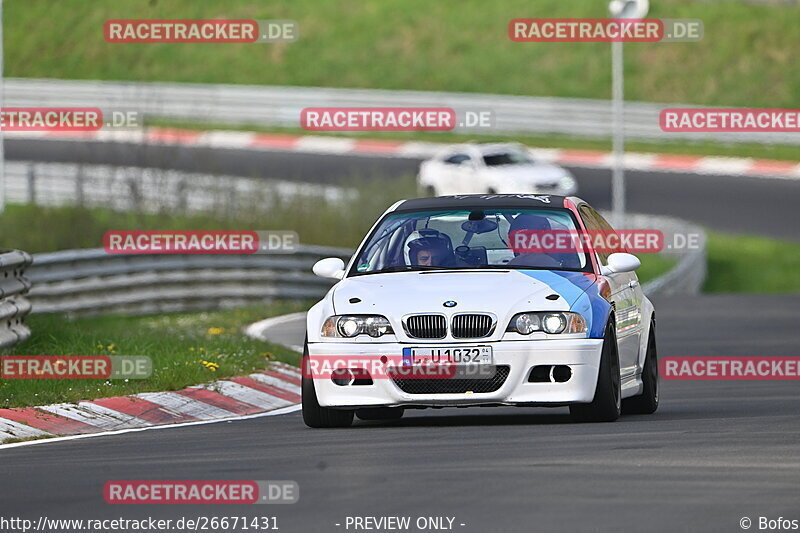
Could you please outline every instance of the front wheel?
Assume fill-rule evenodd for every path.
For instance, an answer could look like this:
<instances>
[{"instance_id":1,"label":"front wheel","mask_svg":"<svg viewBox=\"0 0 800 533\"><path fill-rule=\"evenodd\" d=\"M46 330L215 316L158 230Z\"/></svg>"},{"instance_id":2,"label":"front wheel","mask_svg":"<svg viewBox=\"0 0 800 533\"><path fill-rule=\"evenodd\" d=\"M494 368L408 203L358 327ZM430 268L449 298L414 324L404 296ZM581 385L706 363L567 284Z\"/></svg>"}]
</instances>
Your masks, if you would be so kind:
<instances>
[{"instance_id":1,"label":"front wheel","mask_svg":"<svg viewBox=\"0 0 800 533\"><path fill-rule=\"evenodd\" d=\"M636 396L624 400L622 406L624 414L652 414L657 410L659 403L659 386L658 363L656 345L655 322L651 322L646 354L645 361L642 372L643 392Z\"/></svg>"},{"instance_id":2,"label":"front wheel","mask_svg":"<svg viewBox=\"0 0 800 533\"><path fill-rule=\"evenodd\" d=\"M585 422L609 422L617 420L621 413L621 385L619 360L615 326L613 320L609 320L604 337L595 395L593 401L587 404L575 404L570 406L570 413L575 420Z\"/></svg>"},{"instance_id":3,"label":"front wheel","mask_svg":"<svg viewBox=\"0 0 800 533\"><path fill-rule=\"evenodd\" d=\"M354 414L354 410L340 410L323 407L319 405L314 385L314 381L311 375L311 369L308 363L308 347L306 342L304 349L302 364L301 395L302 399L302 413L304 422L308 427L315 428L329 428L348 427L352 425Z\"/></svg>"}]
</instances>

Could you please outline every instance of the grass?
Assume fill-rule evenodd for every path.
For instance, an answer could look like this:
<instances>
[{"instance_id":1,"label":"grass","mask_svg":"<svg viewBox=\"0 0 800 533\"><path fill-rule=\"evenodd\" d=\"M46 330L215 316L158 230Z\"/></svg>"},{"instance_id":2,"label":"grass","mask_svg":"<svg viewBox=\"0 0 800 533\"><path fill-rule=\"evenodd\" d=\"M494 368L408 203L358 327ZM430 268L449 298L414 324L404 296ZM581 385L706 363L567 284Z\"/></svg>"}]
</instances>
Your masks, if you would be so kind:
<instances>
[{"instance_id":1,"label":"grass","mask_svg":"<svg viewBox=\"0 0 800 533\"><path fill-rule=\"evenodd\" d=\"M179 390L187 386L226 377L245 374L263 369L272 359L298 365L299 356L286 348L249 338L242 333L242 327L263 318L307 309L311 304L301 301L279 301L263 306L253 306L241 309L202 313L186 313L140 317L108 316L72 320L58 315L33 315L26 320L34 333L31 338L15 347L10 353L20 355L146 355L152 358L153 372L151 378L124 380L0 380L0 408L41 405L59 402L74 402L95 398L134 394L139 392Z\"/></svg>"},{"instance_id":2,"label":"grass","mask_svg":"<svg viewBox=\"0 0 800 533\"><path fill-rule=\"evenodd\" d=\"M456 91L567 97L606 98L610 96L610 46L606 43L513 43L507 36L507 24L511 18L538 17L607 17L607 2L594 0L438 0L339 0L331 3L314 0L278 0L266 3L253 0L176 0L151 2L15 0L4 4L6 76L153 81L197 82ZM625 46L625 93L628 100L689 103L721 106L794 107L800 88L800 74L794 52L800 48L800 5L663 0L650 3L650 17L703 19L704 40L693 43L630 43ZM293 19L299 22L300 36L298 42L274 44L113 44L104 42L102 28L106 19L146 19L150 18L226 18Z\"/></svg>"},{"instance_id":3,"label":"grass","mask_svg":"<svg viewBox=\"0 0 800 533\"><path fill-rule=\"evenodd\" d=\"M667 272L676 265L677 261L674 257L668 257L653 253L645 253L636 255L641 261L641 266L636 272L639 279L643 283L653 279Z\"/></svg>"},{"instance_id":4,"label":"grass","mask_svg":"<svg viewBox=\"0 0 800 533\"><path fill-rule=\"evenodd\" d=\"M745 235L734 235L710 232L707 245L708 261L708 276L703 290L710 293L733 292L776 293L800 293L800 244Z\"/></svg>"},{"instance_id":5,"label":"grass","mask_svg":"<svg viewBox=\"0 0 800 533\"><path fill-rule=\"evenodd\" d=\"M298 128L264 127L244 123L235 125L225 124L180 121L165 119L151 119L147 121L148 126L156 126L205 131L210 130L224 130L303 135L324 135L338 137L345 135L372 139L410 141L425 141L443 143L484 142L519 142L531 147L611 151L611 140L578 138L555 134L542 136L518 134L512 135L471 134L467 135L450 132L365 132L353 133L331 132L311 132ZM666 141L661 140L652 142L642 141L626 141L624 149L628 152L638 152L686 155L733 157L746 157L781 160L798 161L800 154L797 146L776 144L742 143L721 143L702 141Z\"/></svg>"},{"instance_id":6,"label":"grass","mask_svg":"<svg viewBox=\"0 0 800 533\"><path fill-rule=\"evenodd\" d=\"M225 216L220 213L187 214L170 211L155 214L115 211L103 208L53 207L26 205L8 205L0 221L0 240L5 246L21 249L33 253L63 249L101 247L103 234L109 230L296 230L302 243L354 247L359 243L368 229L386 208L398 200L417 196L415 179L409 176L405 178L362 180L342 183L346 187L353 186L356 196L347 206L321 197L297 197L283 198L273 195L268 209L258 205L238 205L235 216Z\"/></svg>"}]
</instances>

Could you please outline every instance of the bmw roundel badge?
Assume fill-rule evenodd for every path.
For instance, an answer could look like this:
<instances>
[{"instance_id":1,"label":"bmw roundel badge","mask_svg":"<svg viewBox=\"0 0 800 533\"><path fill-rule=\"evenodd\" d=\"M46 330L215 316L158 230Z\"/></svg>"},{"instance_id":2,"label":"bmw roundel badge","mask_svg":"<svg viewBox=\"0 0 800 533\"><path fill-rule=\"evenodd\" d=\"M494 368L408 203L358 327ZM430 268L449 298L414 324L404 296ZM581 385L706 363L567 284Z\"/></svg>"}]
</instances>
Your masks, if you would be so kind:
<instances>
[{"instance_id":1,"label":"bmw roundel badge","mask_svg":"<svg viewBox=\"0 0 800 533\"><path fill-rule=\"evenodd\" d=\"M456 306L457 304L457 302L450 300L449 301L445 301L443 304L445 308L446 307L451 308Z\"/></svg>"}]
</instances>

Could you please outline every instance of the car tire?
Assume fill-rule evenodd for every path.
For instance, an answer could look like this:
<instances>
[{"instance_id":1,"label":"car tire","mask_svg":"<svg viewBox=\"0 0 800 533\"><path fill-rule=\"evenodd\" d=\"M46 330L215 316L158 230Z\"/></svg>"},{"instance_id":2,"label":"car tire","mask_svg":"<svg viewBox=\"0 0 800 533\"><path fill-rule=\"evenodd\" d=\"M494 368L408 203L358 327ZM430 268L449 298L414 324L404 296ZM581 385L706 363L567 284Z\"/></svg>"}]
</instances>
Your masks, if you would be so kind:
<instances>
[{"instance_id":1,"label":"car tire","mask_svg":"<svg viewBox=\"0 0 800 533\"><path fill-rule=\"evenodd\" d=\"M356 410L355 414L359 419L367 421L382 421L397 420L403 417L404 411L403 407L378 407L376 408L364 408Z\"/></svg>"},{"instance_id":2,"label":"car tire","mask_svg":"<svg viewBox=\"0 0 800 533\"><path fill-rule=\"evenodd\" d=\"M621 413L621 389L620 370L615 325L612 318L607 325L603 343L595 393L593 401L587 404L574 404L570 406L570 413L574 420L584 422L611 422L617 420Z\"/></svg>"},{"instance_id":3,"label":"car tire","mask_svg":"<svg viewBox=\"0 0 800 533\"><path fill-rule=\"evenodd\" d=\"M308 363L308 346L305 342L302 364L301 392L302 402L302 414L304 423L309 427L314 428L337 428L348 427L352 425L354 414L354 410L343 410L321 407L318 402L313 380Z\"/></svg>"},{"instance_id":4,"label":"car tire","mask_svg":"<svg viewBox=\"0 0 800 533\"><path fill-rule=\"evenodd\" d=\"M622 408L624 414L652 414L657 410L659 403L659 386L658 363L656 343L655 321L651 321L650 330L644 364L642 372L643 392L636 396L623 400Z\"/></svg>"}]
</instances>

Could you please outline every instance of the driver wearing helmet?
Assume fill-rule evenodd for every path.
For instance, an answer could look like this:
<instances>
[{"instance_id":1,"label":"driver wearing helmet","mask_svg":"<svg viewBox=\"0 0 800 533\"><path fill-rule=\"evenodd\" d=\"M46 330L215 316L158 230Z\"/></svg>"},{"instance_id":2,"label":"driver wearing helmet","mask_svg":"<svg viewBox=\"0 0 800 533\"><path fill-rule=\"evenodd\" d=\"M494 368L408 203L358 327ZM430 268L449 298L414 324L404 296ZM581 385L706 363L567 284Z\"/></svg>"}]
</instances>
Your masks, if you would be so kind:
<instances>
[{"instance_id":1,"label":"driver wearing helmet","mask_svg":"<svg viewBox=\"0 0 800 533\"><path fill-rule=\"evenodd\" d=\"M412 265L419 266L451 266L453 259L453 255L451 242L447 236L437 231L423 231L421 237L411 241L408 243L409 253L409 258Z\"/></svg>"}]
</instances>

